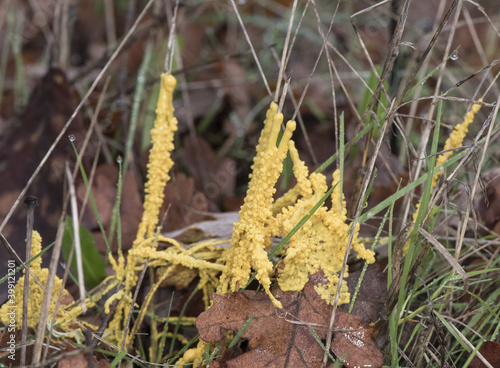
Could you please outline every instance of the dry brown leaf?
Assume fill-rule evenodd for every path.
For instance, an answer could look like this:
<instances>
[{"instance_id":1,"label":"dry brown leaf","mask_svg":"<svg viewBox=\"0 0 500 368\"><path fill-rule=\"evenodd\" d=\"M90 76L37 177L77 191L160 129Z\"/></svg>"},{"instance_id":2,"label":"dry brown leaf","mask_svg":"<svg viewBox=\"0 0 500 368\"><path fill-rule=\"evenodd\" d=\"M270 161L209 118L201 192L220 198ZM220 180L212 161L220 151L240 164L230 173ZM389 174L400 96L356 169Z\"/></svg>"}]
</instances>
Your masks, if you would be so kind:
<instances>
[{"instance_id":1,"label":"dry brown leaf","mask_svg":"<svg viewBox=\"0 0 500 368\"><path fill-rule=\"evenodd\" d=\"M59 361L58 364L58 368L85 368L89 367L89 365L88 361L84 355L85 354L78 354L72 356L66 357Z\"/></svg>"},{"instance_id":2,"label":"dry brown leaf","mask_svg":"<svg viewBox=\"0 0 500 368\"><path fill-rule=\"evenodd\" d=\"M162 219L164 214L168 211L165 221L161 224L164 231L170 231L179 229L197 222L204 221L207 217L204 213L209 210L209 204L207 199L204 194L198 191L195 187L195 179L186 177L184 174L180 173L174 176L172 181L168 182L165 188L165 192L164 203L160 212L159 218Z\"/></svg>"},{"instance_id":3,"label":"dry brown leaf","mask_svg":"<svg viewBox=\"0 0 500 368\"><path fill-rule=\"evenodd\" d=\"M249 340L248 351L226 362L227 368L240 367L321 367L324 351L310 332L310 326L321 340L326 340L327 328L333 308L320 298L314 289L315 284L327 282L321 272L310 277L310 279L302 292L284 292L276 285L272 290L273 294L283 305L283 310L275 309L265 292L245 291L240 293L213 295L214 305L198 317L196 324L201 338L207 342L216 342L226 337L224 330L239 331L250 318L254 316L252 321L241 337ZM362 324L360 317L337 310L335 326L336 331L331 350L348 366L361 366L369 364L374 368L382 366L384 361L382 352L377 348L371 338L373 325Z\"/></svg>"},{"instance_id":4,"label":"dry brown leaf","mask_svg":"<svg viewBox=\"0 0 500 368\"><path fill-rule=\"evenodd\" d=\"M485 191L480 192L476 198L475 205L479 213L487 228L499 234L500 234L500 169L496 168L484 174L482 179L485 184Z\"/></svg>"},{"instance_id":5,"label":"dry brown leaf","mask_svg":"<svg viewBox=\"0 0 500 368\"><path fill-rule=\"evenodd\" d=\"M60 368L109 368L110 366L109 362L103 359L97 361L94 355L93 357L91 352L83 353L85 352L81 352L74 355L64 356L63 359L59 360L57 367ZM62 354L75 351L78 349L68 343L67 342L64 350L61 350Z\"/></svg>"},{"instance_id":6,"label":"dry brown leaf","mask_svg":"<svg viewBox=\"0 0 500 368\"><path fill-rule=\"evenodd\" d=\"M189 135L183 141L183 161L192 177L194 178L197 190L201 192L211 201L215 201L223 197L234 195L234 191L236 180L236 166L232 159L226 158L219 160L208 143L202 138L198 137L195 145Z\"/></svg>"},{"instance_id":7,"label":"dry brown leaf","mask_svg":"<svg viewBox=\"0 0 500 368\"><path fill-rule=\"evenodd\" d=\"M0 160L5 165L0 170L1 177L9 180L3 180L0 189L0 218L4 218L13 205L15 200L59 133L76 106L72 96L71 89L64 73L58 69L50 69L44 77L38 82L31 95L25 111L18 122L9 130L3 133L3 139L0 145ZM54 150L49 160L28 190L27 195L38 196L39 204L35 211L36 217L35 225L43 238L54 239L57 223L61 210L64 176L64 164L66 159L73 163L76 159L72 147L66 135L59 143ZM26 211L24 206L20 205L3 231L4 235L14 247L19 244L24 247L26 220ZM78 114L66 134L76 136L75 144L83 142L83 126Z\"/></svg>"},{"instance_id":8,"label":"dry brown leaf","mask_svg":"<svg viewBox=\"0 0 500 368\"><path fill-rule=\"evenodd\" d=\"M384 270L387 262L380 261L374 264L368 265L361 284L358 290L352 312L354 314L361 317L363 323L367 323L374 322L381 319L385 319L386 315L386 310L385 303L387 296L387 274ZM349 276L346 280L349 292L354 295L362 269L353 272L349 272ZM349 305L344 305L339 308L345 312L349 309Z\"/></svg>"},{"instance_id":9,"label":"dry brown leaf","mask_svg":"<svg viewBox=\"0 0 500 368\"><path fill-rule=\"evenodd\" d=\"M1 337L0 342L0 362L6 366L20 366L21 350L15 348L21 341L21 330L16 330L12 333L6 329ZM31 362L32 358L33 349L34 345L28 345L26 349L26 363Z\"/></svg>"},{"instance_id":10,"label":"dry brown leaf","mask_svg":"<svg viewBox=\"0 0 500 368\"><path fill-rule=\"evenodd\" d=\"M120 208L120 215L122 235L122 250L128 250L135 238L143 209L141 198L135 176L129 170L123 178ZM113 209L116 201L118 177L118 166L111 164L101 164L96 169L91 187L92 194L98 210L100 219L105 229L108 231L111 223ZM86 208L81 224L90 230L94 230L93 234L96 244L97 249L103 254L107 254L107 248L97 222L92 206L91 201L87 199ZM77 186L77 197L81 203L86 196L86 188L84 183L80 182ZM117 251L116 235L115 240L112 246L112 251Z\"/></svg>"},{"instance_id":11,"label":"dry brown leaf","mask_svg":"<svg viewBox=\"0 0 500 368\"><path fill-rule=\"evenodd\" d=\"M479 349L479 353L488 361L493 368L500 368L500 343L492 341L486 341L484 345ZM486 365L476 356L472 360L469 366L471 368L486 368Z\"/></svg>"},{"instance_id":12,"label":"dry brown leaf","mask_svg":"<svg viewBox=\"0 0 500 368\"><path fill-rule=\"evenodd\" d=\"M76 107L70 86L64 72L52 67L37 83L31 95L26 109L18 121L9 128L3 131L0 146L0 177L4 178L0 185L0 218L4 219L27 182L49 149ZM77 160L67 135L74 135L77 147L82 144L84 135L83 124L79 114L77 115L61 140L56 146L48 160L27 191L26 196L34 196L38 198L38 205L35 209L35 218L34 225L48 244L54 240L62 208L64 176L64 167L66 159L72 164ZM26 231L26 206L19 204L2 233L19 254L24 254ZM9 257L4 256L3 249L0 253L0 269L4 275ZM91 146L83 158L85 163L92 154ZM1 286L2 294L6 294L6 284Z\"/></svg>"}]
</instances>

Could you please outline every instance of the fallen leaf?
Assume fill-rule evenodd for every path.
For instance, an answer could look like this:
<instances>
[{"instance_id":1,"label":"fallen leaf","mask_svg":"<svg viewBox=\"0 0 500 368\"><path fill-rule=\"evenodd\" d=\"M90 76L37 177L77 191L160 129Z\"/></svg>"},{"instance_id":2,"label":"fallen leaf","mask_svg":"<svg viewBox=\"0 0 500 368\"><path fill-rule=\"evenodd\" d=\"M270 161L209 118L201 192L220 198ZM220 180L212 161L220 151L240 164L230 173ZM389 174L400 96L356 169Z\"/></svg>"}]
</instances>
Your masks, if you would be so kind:
<instances>
[{"instance_id":1,"label":"fallen leaf","mask_svg":"<svg viewBox=\"0 0 500 368\"><path fill-rule=\"evenodd\" d=\"M375 322L386 317L386 311L385 302L387 298L387 274L384 270L386 266L387 262L379 261L368 266L356 295L356 299L351 313L361 317L363 323ZM353 272L349 272L349 276L346 280L349 291L352 297L355 292L362 269ZM348 303L339 307L341 310L346 311L350 308Z\"/></svg>"},{"instance_id":2,"label":"fallen leaf","mask_svg":"<svg viewBox=\"0 0 500 368\"><path fill-rule=\"evenodd\" d=\"M1 363L7 366L20 366L21 350L15 346L21 342L21 330L9 331L5 329L1 338L0 343L0 350L1 348L0 359ZM28 345L26 349L26 363L31 362L32 358L33 349L34 345Z\"/></svg>"},{"instance_id":3,"label":"fallen leaf","mask_svg":"<svg viewBox=\"0 0 500 368\"><path fill-rule=\"evenodd\" d=\"M71 356L64 358L58 362L58 368L85 368L89 367L89 364L86 358L83 354L79 354Z\"/></svg>"},{"instance_id":4,"label":"fallen leaf","mask_svg":"<svg viewBox=\"0 0 500 368\"><path fill-rule=\"evenodd\" d=\"M214 361L210 362L210 368L227 368L227 362L237 357L243 353L242 349L240 347L236 346L234 347L225 349L222 354L220 360L221 361Z\"/></svg>"},{"instance_id":5,"label":"fallen leaf","mask_svg":"<svg viewBox=\"0 0 500 368\"><path fill-rule=\"evenodd\" d=\"M332 308L321 299L314 289L315 284L327 282L321 272L311 276L303 291L299 292L283 292L277 285L272 288L273 295L282 303L284 309L280 310L274 307L265 292L245 291L238 293L219 295L213 294L213 306L198 317L196 323L201 338L207 342L217 342L225 337L224 329L237 333L253 315L255 317L241 336L249 340L248 351L226 362L226 367L321 367L324 351L312 335L310 329L311 327L320 339L325 341ZM348 366L361 366L381 367L384 361L382 352L376 347L370 336L373 331L373 325L361 324L361 317L336 310L335 331L332 350Z\"/></svg>"},{"instance_id":6,"label":"fallen leaf","mask_svg":"<svg viewBox=\"0 0 500 368\"><path fill-rule=\"evenodd\" d=\"M500 343L492 341L486 341L484 345L478 350L481 354L490 364L494 368L500 368ZM471 368L484 368L488 367L476 356L472 360L469 366Z\"/></svg>"},{"instance_id":7,"label":"fallen leaf","mask_svg":"<svg viewBox=\"0 0 500 368\"><path fill-rule=\"evenodd\" d=\"M499 234L500 234L500 167L486 172L482 177L482 179L485 185L485 190L478 193L474 202L479 213L487 228Z\"/></svg>"},{"instance_id":8,"label":"fallen leaf","mask_svg":"<svg viewBox=\"0 0 500 368\"><path fill-rule=\"evenodd\" d=\"M103 359L97 361L96 357L91 355L91 352L86 353L82 352L78 353L76 348L68 343L67 342L65 348L61 351L62 353L75 352L75 355L64 356L63 359L59 360L57 367L60 368L88 368L86 367L95 368L109 368L110 366L109 362Z\"/></svg>"},{"instance_id":9,"label":"fallen leaf","mask_svg":"<svg viewBox=\"0 0 500 368\"><path fill-rule=\"evenodd\" d=\"M197 190L195 186L195 179L186 177L183 173L177 173L172 181L168 182L165 188L165 195L163 205L160 211L159 219L163 219L164 214L167 213L161 228L166 231L176 230L181 228L206 219L207 217L204 213L209 210L209 202L203 193Z\"/></svg>"},{"instance_id":10,"label":"fallen leaf","mask_svg":"<svg viewBox=\"0 0 500 368\"><path fill-rule=\"evenodd\" d=\"M205 195L208 200L215 201L226 196L233 196L236 180L236 166L233 160L226 158L219 160L208 143L202 138L198 137L195 143L188 135L183 142L183 161L192 177L194 178L196 189Z\"/></svg>"},{"instance_id":11,"label":"fallen leaf","mask_svg":"<svg viewBox=\"0 0 500 368\"><path fill-rule=\"evenodd\" d=\"M130 170L124 176L122 184L120 208L120 216L122 236L122 250L128 250L133 242L135 238L143 209L140 193L139 193L137 180ZM109 164L101 164L96 169L91 187L92 194L99 214L99 217L108 235L112 217L112 212L116 201L118 178L119 173L117 165ZM97 248L103 256L107 253L107 248L102 234L97 223L97 219L92 207L91 201L88 199L81 224L87 229L92 231ZM84 200L87 190L82 180L77 186L77 197L82 204ZM112 251L116 252L118 247L115 235L114 241L111 247Z\"/></svg>"},{"instance_id":12,"label":"fallen leaf","mask_svg":"<svg viewBox=\"0 0 500 368\"><path fill-rule=\"evenodd\" d=\"M230 246L230 241L232 234L234 223L238 221L239 217L239 212L226 212L224 213L215 213L207 214L208 218L204 221L195 223L180 229L165 233L164 236L176 239L186 244L192 243L195 241L187 241L194 239L196 241L209 238L228 239L228 243L220 246Z\"/></svg>"},{"instance_id":13,"label":"fallen leaf","mask_svg":"<svg viewBox=\"0 0 500 368\"><path fill-rule=\"evenodd\" d=\"M27 106L19 120L4 132L0 146L0 176L9 180L3 180L0 186L0 218L4 219L29 179L75 109L76 104L73 98L71 87L63 71L52 67L37 83L31 95ZM78 146L82 144L85 132L81 118L77 115L61 140L55 147L47 162L33 181L25 195L38 197L38 205L35 209L35 227L43 238L50 242L55 239L57 225L61 214L64 188L64 167L66 159L72 164L77 160L67 136L71 135L75 137L74 143ZM24 254L26 231L26 207L21 204L16 209L2 232L9 242L20 255ZM0 253L0 270L5 274L7 258ZM93 154L91 143L83 158L86 163ZM2 285L2 294L6 292L6 286Z\"/></svg>"}]
</instances>

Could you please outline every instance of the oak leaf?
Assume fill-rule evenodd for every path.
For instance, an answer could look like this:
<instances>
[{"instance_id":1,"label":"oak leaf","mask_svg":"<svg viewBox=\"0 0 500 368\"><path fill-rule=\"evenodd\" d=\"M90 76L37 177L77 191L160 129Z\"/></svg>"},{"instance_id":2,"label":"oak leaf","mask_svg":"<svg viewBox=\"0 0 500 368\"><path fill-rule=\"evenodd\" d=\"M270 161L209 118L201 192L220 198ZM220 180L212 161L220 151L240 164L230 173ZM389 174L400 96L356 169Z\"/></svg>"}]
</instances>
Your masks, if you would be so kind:
<instances>
[{"instance_id":1,"label":"oak leaf","mask_svg":"<svg viewBox=\"0 0 500 368\"><path fill-rule=\"evenodd\" d=\"M198 317L196 323L201 339L207 342L216 342L225 338L225 330L238 332L253 315L252 321L241 336L249 340L248 350L242 354L225 362L227 368L264 367L310 368L322 366L324 351L311 332L311 328L323 342L327 336L327 329L333 308L320 298L314 289L315 284L327 282L320 271L312 276L302 292L283 292L277 285L272 289L273 295L284 305L281 310L274 307L266 293L253 291L219 295L213 294L213 306ZM381 367L384 361L382 352L376 347L371 337L374 324L361 324L361 317L337 310L334 327L335 331L332 346L332 350L343 362L346 367L359 366Z\"/></svg>"}]
</instances>

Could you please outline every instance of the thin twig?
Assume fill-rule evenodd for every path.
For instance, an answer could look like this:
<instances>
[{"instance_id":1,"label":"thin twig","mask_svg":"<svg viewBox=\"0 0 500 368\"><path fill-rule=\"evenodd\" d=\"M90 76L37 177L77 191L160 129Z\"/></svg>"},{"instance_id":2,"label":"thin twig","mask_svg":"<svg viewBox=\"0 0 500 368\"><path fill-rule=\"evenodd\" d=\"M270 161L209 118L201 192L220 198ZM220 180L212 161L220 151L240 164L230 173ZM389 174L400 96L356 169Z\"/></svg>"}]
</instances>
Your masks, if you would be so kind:
<instances>
[{"instance_id":1,"label":"thin twig","mask_svg":"<svg viewBox=\"0 0 500 368\"><path fill-rule=\"evenodd\" d=\"M294 0L290 14L290 17L287 31L285 40L283 46L281 61L282 61L280 65L278 77L277 79L274 100L277 101L279 96L281 82L283 78L284 72L286 68L287 56L288 47L293 24L294 17L298 1L299 0Z\"/></svg>"},{"instance_id":2,"label":"thin twig","mask_svg":"<svg viewBox=\"0 0 500 368\"><path fill-rule=\"evenodd\" d=\"M37 198L33 196L30 196L24 201L28 208L27 212L26 243L26 268L24 282L23 296L22 313L23 313L22 320L22 331L21 342L22 346L21 350L20 365L25 365L26 359L26 344L28 328L28 317L29 309L28 311L29 293L29 279L30 265L28 262L31 257L32 236L34 220L34 209L38 202Z\"/></svg>"},{"instance_id":3,"label":"thin twig","mask_svg":"<svg viewBox=\"0 0 500 368\"><path fill-rule=\"evenodd\" d=\"M167 50L165 59L164 70L169 73L172 71L173 57L174 51L173 49L176 32L175 29L177 19L177 15L179 4L179 0L176 0L173 14L172 15L170 9L166 6L167 13L170 23L170 28L167 46Z\"/></svg>"},{"instance_id":4,"label":"thin twig","mask_svg":"<svg viewBox=\"0 0 500 368\"><path fill-rule=\"evenodd\" d=\"M134 294L133 298L131 302L130 308L125 325L124 326L123 333L123 337L121 349L123 350L126 346L128 330L132 316L136 300L137 300L140 288L142 284L146 270L147 270L149 262L149 260L146 260L146 261L139 277Z\"/></svg>"},{"instance_id":5,"label":"thin twig","mask_svg":"<svg viewBox=\"0 0 500 368\"><path fill-rule=\"evenodd\" d=\"M272 93L268 83L261 65L254 48L247 31L239 12L236 5L234 0L230 0L238 20L245 36L247 42L250 48L256 64L265 86L270 97L271 96L272 98Z\"/></svg>"}]
</instances>

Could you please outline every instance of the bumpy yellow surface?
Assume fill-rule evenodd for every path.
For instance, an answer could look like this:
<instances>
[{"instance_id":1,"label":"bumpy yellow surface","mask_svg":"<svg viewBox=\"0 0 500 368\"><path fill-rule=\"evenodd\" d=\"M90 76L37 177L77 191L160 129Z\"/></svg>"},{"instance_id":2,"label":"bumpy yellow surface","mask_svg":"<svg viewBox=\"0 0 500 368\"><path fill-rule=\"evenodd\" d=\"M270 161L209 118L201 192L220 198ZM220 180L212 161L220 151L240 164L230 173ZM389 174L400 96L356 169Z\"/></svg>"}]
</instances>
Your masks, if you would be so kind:
<instances>
[{"instance_id":1,"label":"bumpy yellow surface","mask_svg":"<svg viewBox=\"0 0 500 368\"><path fill-rule=\"evenodd\" d=\"M278 281L282 291L299 291L303 289L308 280L310 275L322 269L329 283L325 285L319 285L314 288L322 298L330 304L333 303L339 279L338 274L341 269L348 242L350 227L346 222L346 205L339 186L340 174L338 170L333 173L333 182L336 186L332 193L332 206L329 210L323 205L312 216L295 234L290 240L283 263L285 268L280 271ZM318 203L328 190L325 176L318 173L313 173L307 178L308 170L304 164L299 158L298 153L293 143L289 143L289 148L294 167L294 173L297 179L302 198L294 204L284 208L280 214L276 216L276 221L273 226L273 235L285 235L290 232L303 217ZM357 241L357 228L353 238L352 247L358 254L358 258L363 258L370 264L375 261L373 252L365 249L364 245ZM349 295L346 284L344 283L340 294L339 305L349 302Z\"/></svg>"},{"instance_id":2,"label":"bumpy yellow surface","mask_svg":"<svg viewBox=\"0 0 500 368\"><path fill-rule=\"evenodd\" d=\"M25 276L21 276L17 281L13 295L0 309L0 320L9 325L12 316L14 316L15 326L18 329L22 327L22 309L23 301L24 279ZM39 321L40 307L42 303L44 291L34 278L30 276L29 281L28 318L28 327L35 328ZM44 286L47 281L49 270L41 267L42 259L39 257L32 261L30 269L32 275ZM33 231L32 236L31 257L33 257L41 252L41 237L37 231ZM60 291L62 287L62 281L56 275L52 294L53 300L57 300ZM52 317L55 307L55 302L51 301L49 309L49 316ZM69 293L64 290L62 298L69 297ZM59 315L63 314L60 311Z\"/></svg>"},{"instance_id":3,"label":"bumpy yellow surface","mask_svg":"<svg viewBox=\"0 0 500 368\"><path fill-rule=\"evenodd\" d=\"M308 169L300 159L294 143L290 138L292 131L289 123L278 148L276 146L277 131L282 120L282 115L277 113L277 105L272 103L268 111L265 123L254 160L253 171L244 204L240 211L240 220L234 226L231 248L221 279L220 293L235 291L240 287L244 287L248 281L251 270L257 271L257 278L263 286L275 306L281 308L281 303L275 299L269 290L271 273L273 266L265 249L269 248L272 236L286 236L312 208L318 203L328 190L325 176L318 173L309 174ZM329 210L323 205L315 213L291 238L286 250L284 261L284 269L279 272L278 283L283 291L299 291L303 289L310 275L322 269L329 282L327 285L319 286L315 289L328 303L332 303L338 282L338 273L341 269L348 242L349 226L346 222L346 205L338 187L332 194L333 207ZM282 162L286 154L286 147L289 150L297 183L296 187L272 204L275 184L282 169ZM357 241L358 229L355 229L352 247L358 253L358 257L365 259L370 263L374 262L374 254ZM341 293L340 304L345 303L350 299L345 285ZM335 172L333 178L335 184L339 183L339 173Z\"/></svg>"},{"instance_id":4,"label":"bumpy yellow surface","mask_svg":"<svg viewBox=\"0 0 500 368\"><path fill-rule=\"evenodd\" d=\"M469 125L474 121L474 117L481 108L481 104L473 104L470 111L468 111L462 123L457 125L453 130L446 142L443 150L448 152L445 152L439 156L436 162L436 167L443 164L453 153L453 149L457 148L461 146L468 130ZM438 179L442 172L437 172L433 177L432 188L436 185ZM477 101L482 102L482 98Z\"/></svg>"},{"instance_id":5,"label":"bumpy yellow surface","mask_svg":"<svg viewBox=\"0 0 500 368\"><path fill-rule=\"evenodd\" d=\"M125 260L121 254L117 260L111 257L110 261L115 272L114 285L122 284L123 288L107 299L105 306L105 312L110 314L113 303L117 301L116 309L106 331L107 340L116 343L121 343L123 339L124 323L132 307L132 290L136 286L139 274L147 260L149 266L157 270L157 280L143 301L133 326L128 326L130 332L126 339L126 346L130 346L133 340L157 289L167 278L176 285L189 283L193 278L193 269L200 277L200 282L198 286L203 292L205 304L208 308L211 294L217 282L217 275L222 271L224 256L228 249L214 247L219 242L215 240L202 241L188 249L184 249L176 240L164 237L158 233L159 214L163 203L165 186L170 178L169 173L173 165L171 154L174 148L173 140L177 125L172 102L176 79L170 74L161 74L161 85L156 112L157 116L151 134L152 144L148 165L148 180L145 186L146 193L143 214L136 238ZM170 243L169 247L164 250L156 250L158 242Z\"/></svg>"},{"instance_id":6,"label":"bumpy yellow surface","mask_svg":"<svg viewBox=\"0 0 500 368\"><path fill-rule=\"evenodd\" d=\"M324 175L310 172L300 158L291 138L297 124L289 120L278 147L277 142L283 117L275 103L271 103L259 142L245 202L240 211L240 219L234 226L230 249L215 248L219 241L212 240L200 242L188 249L183 248L177 241L162 236L158 233L159 213L164 197L164 191L173 163L170 155L174 148L173 141L177 125L172 102L175 79L171 74L162 74L154 127L151 132L152 144L148 166L148 180L145 187L146 192L143 215L135 241L126 258L120 254L117 260L108 255L115 274L104 281L102 289L86 302L89 308L114 288L118 287L116 293L107 299L104 306L105 313L114 313L104 335L105 339L116 344L123 341L123 332L127 326L129 333L126 339L126 348L130 346L156 290L162 282L176 273L176 278L171 280L182 284L189 283L193 276L192 270L197 270L200 280L198 286L203 291L205 306L209 306L214 289L221 293L237 290L248 282L252 270L257 271L257 278L276 307L281 307L281 303L273 297L270 291L273 263L269 260L267 251L272 245L271 236L285 236L316 204L328 189ZM332 208L321 206L310 219L291 239L284 256L284 270L280 272L278 282L283 290L302 290L310 275L321 268L330 283L316 288L317 292L331 304L338 284L338 276L346 250L350 227L346 223L346 207L342 193L338 188L332 192ZM132 292L146 261L157 270L157 279L144 300L138 313L134 315L134 325L125 326L125 321L132 307ZM298 185L273 204L276 183L281 173L288 150L291 156ZM373 252L367 250L357 239L358 228L355 228L352 249L370 263L374 261ZM81 306L73 304L64 317L58 317L58 325L67 327L71 318L81 314ZM200 359L206 347L201 341L197 348L189 350L183 359L192 362ZM47 270L42 270L39 259L32 264L32 272L41 280L46 280ZM30 299L36 304L41 302L41 295L34 294L39 287L30 283ZM39 253L41 239L33 234L33 254ZM340 303L346 303L349 298L347 290L342 288ZM160 251L156 249L158 242L170 243L168 248ZM36 326L38 315L29 315L30 326ZM22 286L18 292L16 285L16 300L22 305ZM61 287L60 280L56 279L54 295L58 293ZM333 176L334 185L341 179L336 171ZM5 318L5 305L1 310L0 318Z\"/></svg>"},{"instance_id":7,"label":"bumpy yellow surface","mask_svg":"<svg viewBox=\"0 0 500 368\"><path fill-rule=\"evenodd\" d=\"M257 273L257 278L275 305L281 308L281 303L274 298L270 291L271 280L269 276L274 265L268 260L267 248L271 246L271 234L267 225L272 215L271 208L275 191L275 186L283 167L282 163L286 156L288 143L296 126L295 121L289 121L278 147L276 146L283 115L277 112L279 107L273 102L267 113L264 128L260 137L250 179L249 186L245 200L239 214L239 221L234 224L231 246L227 261L220 279L219 292L237 291L239 287L244 287L249 279L252 267Z\"/></svg>"},{"instance_id":8,"label":"bumpy yellow surface","mask_svg":"<svg viewBox=\"0 0 500 368\"><path fill-rule=\"evenodd\" d=\"M148 170L148 180L145 186L146 197L145 197L143 217L133 247L139 246L146 236L150 237L154 236L159 219L159 213L163 204L164 190L166 184L170 178L169 173L173 165L171 157L171 153L174 149L174 135L177 130L178 120L174 117L173 98L173 92L176 85L176 80L171 74L163 73L161 76L161 86L156 111L156 119L151 134L152 147L150 151L149 161L147 166Z\"/></svg>"},{"instance_id":9,"label":"bumpy yellow surface","mask_svg":"<svg viewBox=\"0 0 500 368\"><path fill-rule=\"evenodd\" d=\"M196 348L188 349L180 359L176 363L176 365L180 366L191 363L193 367L203 367L207 365L202 359L207 349L207 343L200 339Z\"/></svg>"},{"instance_id":10,"label":"bumpy yellow surface","mask_svg":"<svg viewBox=\"0 0 500 368\"><path fill-rule=\"evenodd\" d=\"M435 166L436 168L446 162L446 161L453 153L453 149L463 146L463 141L466 135L469 125L474 121L474 117L481 108L481 104L473 104L470 111L468 111L462 123L455 126L449 137L446 141L443 149L445 152L438 156ZM434 173L432 181L431 188L435 187L438 179L441 175L443 171ZM416 206L415 212L413 213L412 220L414 224L417 219L420 206L420 201ZM407 241L403 247L403 254L406 254L409 248L409 241ZM410 227L409 233L413 232L413 227ZM482 102L482 98L477 101Z\"/></svg>"},{"instance_id":11,"label":"bumpy yellow surface","mask_svg":"<svg viewBox=\"0 0 500 368\"><path fill-rule=\"evenodd\" d=\"M174 148L173 141L178 122L174 116L173 99L173 92L176 85L176 80L170 73L163 73L161 77L160 90L156 111L156 117L151 134L152 145L148 163L148 180L145 186L145 194L144 210L137 236L129 253L137 252L145 258L154 253L157 242L153 241L147 241L147 239L154 239L157 225L159 221L159 213L163 202L165 185L170 178L169 172L173 165L170 155ZM107 332L114 336L116 341L120 341L123 328L122 324L125 313L131 308L132 288L136 285L138 278L136 267L142 258L128 255L126 265L121 254L118 263L112 262L116 275L117 280L124 283L124 288L106 301L107 310L114 300L119 300L112 320L108 326Z\"/></svg>"}]
</instances>

